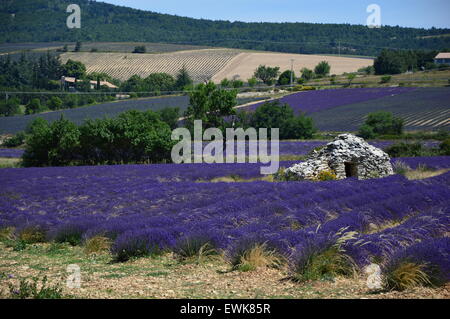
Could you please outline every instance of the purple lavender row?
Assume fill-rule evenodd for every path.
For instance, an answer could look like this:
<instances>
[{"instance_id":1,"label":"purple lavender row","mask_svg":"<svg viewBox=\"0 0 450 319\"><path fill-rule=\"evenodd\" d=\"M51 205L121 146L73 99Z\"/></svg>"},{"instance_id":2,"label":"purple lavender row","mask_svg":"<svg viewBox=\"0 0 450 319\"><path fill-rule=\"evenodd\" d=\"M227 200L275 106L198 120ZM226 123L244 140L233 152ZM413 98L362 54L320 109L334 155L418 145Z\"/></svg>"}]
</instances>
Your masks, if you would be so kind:
<instances>
[{"instance_id":1,"label":"purple lavender row","mask_svg":"<svg viewBox=\"0 0 450 319\"><path fill-rule=\"evenodd\" d=\"M0 158L19 158L23 156L24 150L20 149L0 149Z\"/></svg>"},{"instance_id":2,"label":"purple lavender row","mask_svg":"<svg viewBox=\"0 0 450 319\"><path fill-rule=\"evenodd\" d=\"M417 88L395 87L397 88L362 88L344 89L309 91L301 92L289 95L280 99L280 103L287 103L297 112L301 111L307 114L330 109L344 105L352 104L380 98L397 95L413 91ZM249 106L246 110L255 110L262 103Z\"/></svg>"}]
</instances>

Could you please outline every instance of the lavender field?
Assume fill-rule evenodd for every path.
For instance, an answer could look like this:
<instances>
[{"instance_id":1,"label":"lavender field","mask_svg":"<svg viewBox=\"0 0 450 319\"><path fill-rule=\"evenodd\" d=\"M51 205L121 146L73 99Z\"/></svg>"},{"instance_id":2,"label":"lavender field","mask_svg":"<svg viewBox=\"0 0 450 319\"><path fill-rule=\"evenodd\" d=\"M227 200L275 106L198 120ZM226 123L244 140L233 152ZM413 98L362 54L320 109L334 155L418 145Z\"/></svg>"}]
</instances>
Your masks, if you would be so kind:
<instances>
[{"instance_id":1,"label":"lavender field","mask_svg":"<svg viewBox=\"0 0 450 319\"><path fill-rule=\"evenodd\" d=\"M19 149L0 149L0 158L19 158L23 155L24 151L25 150Z\"/></svg>"},{"instance_id":2,"label":"lavender field","mask_svg":"<svg viewBox=\"0 0 450 319\"><path fill-rule=\"evenodd\" d=\"M395 87L397 88L367 88L345 89L333 89L301 92L289 95L280 99L280 102L289 104L296 112L303 112L309 114L335 108L340 106L373 100L386 97L399 95L416 90L416 88ZM257 104L249 107L248 110L254 110L262 104Z\"/></svg>"},{"instance_id":3,"label":"lavender field","mask_svg":"<svg viewBox=\"0 0 450 319\"><path fill-rule=\"evenodd\" d=\"M388 262L407 247L414 247L419 241L423 245L445 237L450 226L450 173L421 181L410 181L398 175L382 179L363 181L349 179L344 181L315 183L309 182L273 183L255 181L250 183L207 183L214 177L238 175L244 178L259 177L259 165L252 164L208 165L144 165L13 169L0 169L1 188L0 193L0 227L14 226L18 229L38 228L45 231L48 240L64 241L77 239L81 242L96 235L108 236L113 240L112 253L125 261L137 248L152 251L177 251L181 242L192 239L198 239L209 243L232 258L237 251L250 242L266 243L289 260L294 265L313 249L324 249L337 239L336 234L345 228L346 232L354 231L359 234L346 244L346 251L361 267L376 259ZM411 165L418 163L450 167L450 157L432 158L399 159ZM436 253L445 270L447 280L450 272L447 255L443 256ZM292 163L281 163L286 166Z\"/></svg>"}]
</instances>

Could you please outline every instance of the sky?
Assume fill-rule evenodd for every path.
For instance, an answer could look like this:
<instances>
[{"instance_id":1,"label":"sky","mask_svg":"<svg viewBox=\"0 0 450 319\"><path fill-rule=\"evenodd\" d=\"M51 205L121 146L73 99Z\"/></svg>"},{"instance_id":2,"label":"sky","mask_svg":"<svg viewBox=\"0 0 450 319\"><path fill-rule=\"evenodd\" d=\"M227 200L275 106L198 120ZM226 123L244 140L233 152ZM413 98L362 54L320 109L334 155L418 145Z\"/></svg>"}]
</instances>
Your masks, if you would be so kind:
<instances>
[{"instance_id":1,"label":"sky","mask_svg":"<svg viewBox=\"0 0 450 319\"><path fill-rule=\"evenodd\" d=\"M223 1L219 0L98 0L103 2L162 13L172 14L181 16L214 20L222 20L252 22L301 22L366 24L367 18L370 14L366 12L368 5L377 4L381 9L381 25L387 25L424 28L436 27L441 28L450 28L450 0L227 0Z\"/></svg>"}]
</instances>

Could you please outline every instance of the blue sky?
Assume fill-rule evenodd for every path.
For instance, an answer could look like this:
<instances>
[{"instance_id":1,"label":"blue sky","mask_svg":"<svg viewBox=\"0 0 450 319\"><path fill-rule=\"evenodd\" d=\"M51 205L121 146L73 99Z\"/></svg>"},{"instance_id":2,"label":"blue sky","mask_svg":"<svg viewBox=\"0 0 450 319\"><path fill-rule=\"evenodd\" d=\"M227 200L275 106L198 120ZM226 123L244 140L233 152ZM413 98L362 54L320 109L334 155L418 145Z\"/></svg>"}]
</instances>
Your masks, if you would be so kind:
<instances>
[{"instance_id":1,"label":"blue sky","mask_svg":"<svg viewBox=\"0 0 450 319\"><path fill-rule=\"evenodd\" d=\"M227 0L223 1L217 0L99 0L108 3L152 11L196 18L202 18L214 20L222 20L256 22L300 22L333 23L365 24L369 14L365 12L369 4L378 4L381 8L382 25L394 25L429 28L433 27L450 28L450 0L444 0Z\"/></svg>"}]
</instances>

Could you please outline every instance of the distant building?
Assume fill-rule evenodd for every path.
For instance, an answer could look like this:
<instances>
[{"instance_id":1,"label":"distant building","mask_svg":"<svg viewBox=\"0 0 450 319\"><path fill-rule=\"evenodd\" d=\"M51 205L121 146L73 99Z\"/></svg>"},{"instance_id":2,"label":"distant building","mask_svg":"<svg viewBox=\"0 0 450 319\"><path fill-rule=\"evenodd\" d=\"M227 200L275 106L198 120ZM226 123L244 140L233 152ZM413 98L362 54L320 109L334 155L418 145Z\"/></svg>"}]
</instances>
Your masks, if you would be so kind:
<instances>
[{"instance_id":1,"label":"distant building","mask_svg":"<svg viewBox=\"0 0 450 319\"><path fill-rule=\"evenodd\" d=\"M439 53L435 58L434 60L436 64L450 64L450 53Z\"/></svg>"},{"instance_id":2,"label":"distant building","mask_svg":"<svg viewBox=\"0 0 450 319\"><path fill-rule=\"evenodd\" d=\"M76 85L77 79L73 77L67 77L63 76L62 78L61 76L61 84L63 88L72 91L74 90ZM100 81L100 86L105 86L109 88L110 89L117 89L118 87L111 83L106 81ZM97 85L97 81L90 81L91 89L95 89Z\"/></svg>"}]
</instances>

